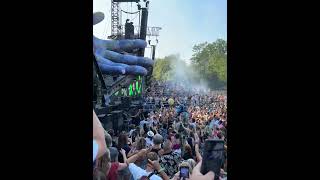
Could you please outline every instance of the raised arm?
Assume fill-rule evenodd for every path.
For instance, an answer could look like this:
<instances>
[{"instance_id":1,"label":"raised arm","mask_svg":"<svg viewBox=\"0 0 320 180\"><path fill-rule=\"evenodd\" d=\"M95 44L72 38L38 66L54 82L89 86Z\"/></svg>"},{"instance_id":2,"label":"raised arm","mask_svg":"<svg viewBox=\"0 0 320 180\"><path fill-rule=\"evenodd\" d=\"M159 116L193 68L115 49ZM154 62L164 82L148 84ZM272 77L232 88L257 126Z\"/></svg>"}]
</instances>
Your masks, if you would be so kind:
<instances>
[{"instance_id":1,"label":"raised arm","mask_svg":"<svg viewBox=\"0 0 320 180\"><path fill-rule=\"evenodd\" d=\"M197 133L194 134L195 140L195 150L197 162L198 162L202 161L202 157L199 151L199 146L200 140Z\"/></svg>"},{"instance_id":2,"label":"raised arm","mask_svg":"<svg viewBox=\"0 0 320 180\"><path fill-rule=\"evenodd\" d=\"M127 157L129 158L130 157L136 154L137 154L136 149L136 147L133 147L129 152Z\"/></svg>"},{"instance_id":3,"label":"raised arm","mask_svg":"<svg viewBox=\"0 0 320 180\"><path fill-rule=\"evenodd\" d=\"M139 150L141 151L127 159L127 164L133 163L140 157L147 153L148 150L146 149L141 149L143 150Z\"/></svg>"},{"instance_id":4,"label":"raised arm","mask_svg":"<svg viewBox=\"0 0 320 180\"><path fill-rule=\"evenodd\" d=\"M126 151L123 149L120 150L120 151L123 157L123 159L125 163L119 163L118 171L122 170L128 166L126 162L127 162Z\"/></svg>"},{"instance_id":5,"label":"raised arm","mask_svg":"<svg viewBox=\"0 0 320 180\"><path fill-rule=\"evenodd\" d=\"M98 150L97 155L95 158L94 156L94 160L100 157L105 153L107 148L105 140L104 128L102 127L101 123L98 118L95 112L93 110L93 139L96 143L98 147Z\"/></svg>"},{"instance_id":6,"label":"raised arm","mask_svg":"<svg viewBox=\"0 0 320 180\"><path fill-rule=\"evenodd\" d=\"M158 161L151 161L149 158L148 161L151 165L152 164L153 167L161 177L163 180L168 180L170 179L164 171L166 169L162 168L161 167Z\"/></svg>"}]
</instances>

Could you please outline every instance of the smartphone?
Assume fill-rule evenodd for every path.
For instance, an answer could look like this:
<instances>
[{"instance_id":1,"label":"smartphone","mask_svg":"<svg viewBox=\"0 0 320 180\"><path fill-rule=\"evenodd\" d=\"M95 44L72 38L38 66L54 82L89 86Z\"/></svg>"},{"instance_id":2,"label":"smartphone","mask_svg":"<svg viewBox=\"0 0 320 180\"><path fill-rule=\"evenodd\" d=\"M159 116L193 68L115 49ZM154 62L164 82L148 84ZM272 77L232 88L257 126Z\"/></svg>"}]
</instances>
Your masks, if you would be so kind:
<instances>
[{"instance_id":1,"label":"smartphone","mask_svg":"<svg viewBox=\"0 0 320 180\"><path fill-rule=\"evenodd\" d=\"M217 140L209 139L205 141L204 149L201 168L201 173L204 174L205 174L210 171L213 171L215 175L215 180L218 180L220 175L220 170L223 164L224 160L224 141L222 140Z\"/></svg>"},{"instance_id":2,"label":"smartphone","mask_svg":"<svg viewBox=\"0 0 320 180\"><path fill-rule=\"evenodd\" d=\"M186 179L184 178L189 178L189 168L187 167L182 167L184 166L180 167L180 178Z\"/></svg>"}]
</instances>

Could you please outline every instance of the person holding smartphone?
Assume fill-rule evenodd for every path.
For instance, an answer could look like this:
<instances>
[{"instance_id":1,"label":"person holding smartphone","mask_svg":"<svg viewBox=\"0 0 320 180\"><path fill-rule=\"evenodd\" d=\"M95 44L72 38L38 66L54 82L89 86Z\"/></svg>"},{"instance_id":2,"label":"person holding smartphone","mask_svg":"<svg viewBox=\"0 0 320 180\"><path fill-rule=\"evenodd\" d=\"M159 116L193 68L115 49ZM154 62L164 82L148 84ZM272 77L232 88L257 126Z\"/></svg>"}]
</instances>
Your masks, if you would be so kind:
<instances>
[{"instance_id":1,"label":"person holding smartphone","mask_svg":"<svg viewBox=\"0 0 320 180\"><path fill-rule=\"evenodd\" d=\"M179 168L179 170L175 175L173 179L176 180L185 179L189 179L191 175L192 170L191 167L187 161L182 161L184 162L180 163Z\"/></svg>"},{"instance_id":2,"label":"person holding smartphone","mask_svg":"<svg viewBox=\"0 0 320 180\"><path fill-rule=\"evenodd\" d=\"M188 173L190 172L190 170L188 166L182 166L180 167L180 171L176 174L172 180L214 180L215 176L213 172L211 171L210 171L204 175L200 172L202 161L201 161L193 168L192 173ZM183 172L181 172L182 169ZM190 177L187 177L188 176Z\"/></svg>"}]
</instances>

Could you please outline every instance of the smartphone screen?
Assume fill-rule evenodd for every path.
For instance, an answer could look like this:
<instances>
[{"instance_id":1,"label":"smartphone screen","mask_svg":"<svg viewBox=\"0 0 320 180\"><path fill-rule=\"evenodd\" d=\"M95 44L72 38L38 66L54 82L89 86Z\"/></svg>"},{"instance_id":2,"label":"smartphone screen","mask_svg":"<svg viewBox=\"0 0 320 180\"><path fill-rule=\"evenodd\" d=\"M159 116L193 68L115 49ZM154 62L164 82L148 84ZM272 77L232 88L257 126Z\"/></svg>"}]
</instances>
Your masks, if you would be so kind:
<instances>
[{"instance_id":1,"label":"smartphone screen","mask_svg":"<svg viewBox=\"0 0 320 180\"><path fill-rule=\"evenodd\" d=\"M189 178L189 168L187 167L180 167L180 178Z\"/></svg>"},{"instance_id":2,"label":"smartphone screen","mask_svg":"<svg viewBox=\"0 0 320 180\"><path fill-rule=\"evenodd\" d=\"M206 174L207 172L212 171L215 173L215 179L219 179L220 174L220 170L222 166L224 159L224 141L222 140L214 140L210 139L205 141L205 145L203 154L203 158L201 168L201 172L202 174Z\"/></svg>"}]
</instances>

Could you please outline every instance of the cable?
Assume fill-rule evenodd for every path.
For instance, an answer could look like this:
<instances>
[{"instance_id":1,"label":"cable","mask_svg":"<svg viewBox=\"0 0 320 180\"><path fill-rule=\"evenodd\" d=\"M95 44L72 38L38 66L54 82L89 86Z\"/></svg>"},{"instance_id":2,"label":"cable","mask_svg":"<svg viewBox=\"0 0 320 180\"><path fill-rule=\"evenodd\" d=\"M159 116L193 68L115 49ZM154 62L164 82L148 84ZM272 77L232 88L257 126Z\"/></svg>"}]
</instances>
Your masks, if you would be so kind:
<instances>
[{"instance_id":1,"label":"cable","mask_svg":"<svg viewBox=\"0 0 320 180\"><path fill-rule=\"evenodd\" d=\"M133 12L129 12L122 10L121 11L127 14L135 14L141 12L139 11Z\"/></svg>"},{"instance_id":2,"label":"cable","mask_svg":"<svg viewBox=\"0 0 320 180\"><path fill-rule=\"evenodd\" d=\"M137 14L134 18L129 21L132 21L139 15Z\"/></svg>"},{"instance_id":3,"label":"cable","mask_svg":"<svg viewBox=\"0 0 320 180\"><path fill-rule=\"evenodd\" d=\"M110 16L106 16L104 20L105 20L106 24L105 22L105 25L103 29L103 31L102 38L103 36L106 40L108 36L107 34L107 30L109 23L111 20ZM107 7L105 13L107 13L111 14L111 7L109 10Z\"/></svg>"},{"instance_id":4,"label":"cable","mask_svg":"<svg viewBox=\"0 0 320 180\"><path fill-rule=\"evenodd\" d=\"M106 21L106 23L104 28L103 35L105 35L105 39L107 39L108 36L107 31L107 30L109 26L109 22L111 19L111 17L109 21L109 16L107 16ZM108 12L110 15L111 13L111 9L109 9L109 12L108 10L108 8L106 12Z\"/></svg>"}]
</instances>

